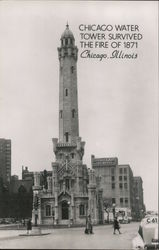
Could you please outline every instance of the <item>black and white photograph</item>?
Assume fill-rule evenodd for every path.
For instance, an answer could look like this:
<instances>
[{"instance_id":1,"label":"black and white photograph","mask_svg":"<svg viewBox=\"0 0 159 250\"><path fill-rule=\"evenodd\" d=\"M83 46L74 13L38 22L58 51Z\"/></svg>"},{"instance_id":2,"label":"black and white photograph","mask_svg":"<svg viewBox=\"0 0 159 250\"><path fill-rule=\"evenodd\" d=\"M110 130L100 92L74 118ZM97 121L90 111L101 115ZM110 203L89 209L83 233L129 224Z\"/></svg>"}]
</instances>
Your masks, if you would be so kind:
<instances>
[{"instance_id":1,"label":"black and white photograph","mask_svg":"<svg viewBox=\"0 0 159 250\"><path fill-rule=\"evenodd\" d=\"M0 167L0 249L148 249L159 249L158 226L158 1L43 1L25 1L0 1Z\"/></svg>"}]
</instances>

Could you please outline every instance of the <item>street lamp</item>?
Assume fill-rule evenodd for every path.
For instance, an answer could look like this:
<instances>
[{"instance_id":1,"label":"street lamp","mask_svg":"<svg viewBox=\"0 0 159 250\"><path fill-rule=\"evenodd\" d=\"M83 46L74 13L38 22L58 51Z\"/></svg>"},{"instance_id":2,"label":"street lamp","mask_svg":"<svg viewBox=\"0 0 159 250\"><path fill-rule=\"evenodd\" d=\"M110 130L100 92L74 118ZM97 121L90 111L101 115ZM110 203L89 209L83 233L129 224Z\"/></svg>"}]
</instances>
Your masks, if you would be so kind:
<instances>
[{"instance_id":1,"label":"street lamp","mask_svg":"<svg viewBox=\"0 0 159 250\"><path fill-rule=\"evenodd\" d=\"M115 218L115 208L116 204L114 202L112 205L113 209L112 207L113 214L113 218Z\"/></svg>"}]
</instances>

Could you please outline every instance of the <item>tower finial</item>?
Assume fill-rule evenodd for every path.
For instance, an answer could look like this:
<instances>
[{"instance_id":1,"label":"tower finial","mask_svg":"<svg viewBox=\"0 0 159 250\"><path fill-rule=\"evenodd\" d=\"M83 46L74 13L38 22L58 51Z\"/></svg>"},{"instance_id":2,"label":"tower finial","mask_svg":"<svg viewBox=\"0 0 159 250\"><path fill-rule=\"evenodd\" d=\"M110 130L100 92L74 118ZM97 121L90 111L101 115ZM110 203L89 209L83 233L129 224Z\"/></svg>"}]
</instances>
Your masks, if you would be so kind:
<instances>
[{"instance_id":1,"label":"tower finial","mask_svg":"<svg viewBox=\"0 0 159 250\"><path fill-rule=\"evenodd\" d=\"M67 20L66 29L69 29L68 21Z\"/></svg>"}]
</instances>

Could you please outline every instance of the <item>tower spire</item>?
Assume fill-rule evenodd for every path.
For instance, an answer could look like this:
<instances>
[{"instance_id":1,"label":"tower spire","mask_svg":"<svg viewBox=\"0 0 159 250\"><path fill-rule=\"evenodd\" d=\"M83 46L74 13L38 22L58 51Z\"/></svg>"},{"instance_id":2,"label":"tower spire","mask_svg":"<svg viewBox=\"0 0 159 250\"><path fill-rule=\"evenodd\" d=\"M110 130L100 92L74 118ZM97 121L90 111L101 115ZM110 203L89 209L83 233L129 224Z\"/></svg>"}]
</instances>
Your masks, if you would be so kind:
<instances>
[{"instance_id":1,"label":"tower spire","mask_svg":"<svg viewBox=\"0 0 159 250\"><path fill-rule=\"evenodd\" d=\"M59 59L60 65L60 75L59 84L60 88L59 95L59 141L63 143L69 143L76 142L76 140L79 135L79 131L78 110L78 106L77 83L77 56L78 50L75 44L75 40L72 32L69 28L68 21L66 27L66 28L61 37L61 46L58 50Z\"/></svg>"}]
</instances>

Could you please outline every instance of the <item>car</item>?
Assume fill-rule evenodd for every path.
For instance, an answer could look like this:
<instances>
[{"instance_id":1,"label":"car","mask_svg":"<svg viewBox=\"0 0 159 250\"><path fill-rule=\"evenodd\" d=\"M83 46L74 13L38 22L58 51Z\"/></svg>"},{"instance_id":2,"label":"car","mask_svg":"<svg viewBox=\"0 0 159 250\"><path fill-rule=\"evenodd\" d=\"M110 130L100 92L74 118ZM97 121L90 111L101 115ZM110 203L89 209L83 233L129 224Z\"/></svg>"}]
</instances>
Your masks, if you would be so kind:
<instances>
[{"instance_id":1,"label":"car","mask_svg":"<svg viewBox=\"0 0 159 250\"><path fill-rule=\"evenodd\" d=\"M148 249L146 250L153 249L159 249L158 229L158 217L155 215L151 215L146 217L145 217L141 222L139 226L138 232L136 237L133 239L132 244L132 248L135 249Z\"/></svg>"}]
</instances>

